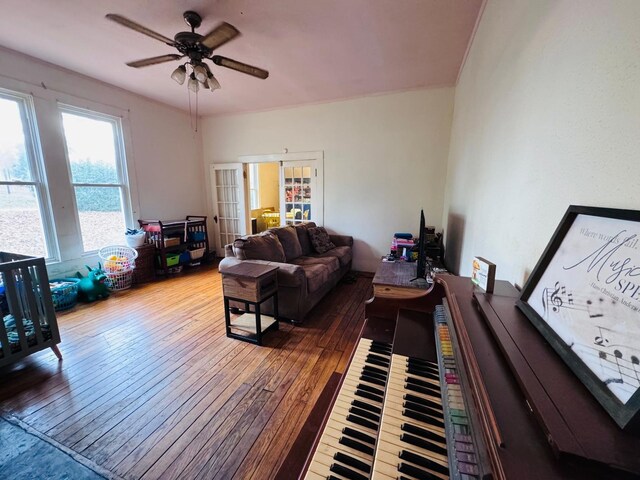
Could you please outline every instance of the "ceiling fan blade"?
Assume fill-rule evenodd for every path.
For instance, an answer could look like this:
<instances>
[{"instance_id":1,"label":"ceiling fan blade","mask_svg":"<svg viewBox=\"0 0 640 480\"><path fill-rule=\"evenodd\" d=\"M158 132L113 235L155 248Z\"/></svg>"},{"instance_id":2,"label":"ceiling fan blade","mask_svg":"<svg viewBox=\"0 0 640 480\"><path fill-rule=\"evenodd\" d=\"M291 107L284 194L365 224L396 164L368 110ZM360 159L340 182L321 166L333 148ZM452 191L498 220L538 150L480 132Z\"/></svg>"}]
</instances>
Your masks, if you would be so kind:
<instances>
[{"instance_id":1,"label":"ceiling fan blade","mask_svg":"<svg viewBox=\"0 0 640 480\"><path fill-rule=\"evenodd\" d=\"M166 44L171 46L175 46L175 42L171 39L162 35L143 26L118 14L107 14L106 17L111 20L124 26L144 34L150 37L158 40Z\"/></svg>"},{"instance_id":2,"label":"ceiling fan blade","mask_svg":"<svg viewBox=\"0 0 640 480\"><path fill-rule=\"evenodd\" d=\"M126 63L128 66L136 68L148 66L156 64L170 61L177 60L184 56L177 54L168 54L165 55L143 59L136 61L128 62Z\"/></svg>"},{"instance_id":3,"label":"ceiling fan blade","mask_svg":"<svg viewBox=\"0 0 640 480\"><path fill-rule=\"evenodd\" d=\"M223 56L216 55L210 58L215 64L221 66L236 70L237 71L263 79L265 79L269 76L269 72L263 69L246 64Z\"/></svg>"},{"instance_id":4,"label":"ceiling fan blade","mask_svg":"<svg viewBox=\"0 0 640 480\"><path fill-rule=\"evenodd\" d=\"M235 27L225 22L223 22L212 30L212 31L205 35L200 39L200 43L209 49L213 50L228 42L241 34Z\"/></svg>"}]
</instances>

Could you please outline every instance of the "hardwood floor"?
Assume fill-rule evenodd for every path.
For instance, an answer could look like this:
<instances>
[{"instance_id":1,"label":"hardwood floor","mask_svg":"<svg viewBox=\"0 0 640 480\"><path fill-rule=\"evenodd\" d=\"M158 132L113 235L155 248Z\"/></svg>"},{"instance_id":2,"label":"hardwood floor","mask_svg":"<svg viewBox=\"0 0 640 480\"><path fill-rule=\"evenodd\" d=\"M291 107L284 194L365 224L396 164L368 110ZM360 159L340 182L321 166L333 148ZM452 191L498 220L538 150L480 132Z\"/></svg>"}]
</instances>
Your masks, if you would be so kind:
<instances>
[{"instance_id":1,"label":"hardwood floor","mask_svg":"<svg viewBox=\"0 0 640 480\"><path fill-rule=\"evenodd\" d=\"M338 285L310 314L302 327L281 322L279 331L266 334L263 348L225 337L220 273L212 267L185 275L139 286L93 304L77 306L72 312L58 314L63 342L59 346L64 358L59 364L51 350L40 352L19 363L0 370L0 412L19 420L124 479L269 479L275 474L327 381L334 372L343 373L364 319L364 301L371 296L371 278L359 276L355 283Z\"/></svg>"}]
</instances>

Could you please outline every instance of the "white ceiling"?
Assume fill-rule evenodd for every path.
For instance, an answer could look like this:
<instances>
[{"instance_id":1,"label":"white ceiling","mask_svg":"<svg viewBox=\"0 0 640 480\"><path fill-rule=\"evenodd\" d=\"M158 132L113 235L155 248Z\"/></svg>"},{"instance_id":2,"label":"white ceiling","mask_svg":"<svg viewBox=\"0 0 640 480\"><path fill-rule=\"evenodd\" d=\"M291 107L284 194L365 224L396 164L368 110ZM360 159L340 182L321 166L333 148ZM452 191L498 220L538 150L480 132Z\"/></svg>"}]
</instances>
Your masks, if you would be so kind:
<instances>
[{"instance_id":1,"label":"white ceiling","mask_svg":"<svg viewBox=\"0 0 640 480\"><path fill-rule=\"evenodd\" d=\"M126 66L124 62L176 52L172 47L106 19L106 13L118 13L170 38L178 32L189 30L181 15L186 10L194 10L204 18L198 33L205 34L223 20L240 29L242 35L214 52L270 71L269 79L261 80L213 64L212 69L223 88L214 92L200 91L199 112L204 115L254 111L419 88L454 85L484 0L172 0L119 0L101 1L79 0L1 0L0 45L44 60L184 110L188 110L187 85L179 85L170 79L170 73L181 63L177 61L137 69Z\"/></svg>"}]
</instances>

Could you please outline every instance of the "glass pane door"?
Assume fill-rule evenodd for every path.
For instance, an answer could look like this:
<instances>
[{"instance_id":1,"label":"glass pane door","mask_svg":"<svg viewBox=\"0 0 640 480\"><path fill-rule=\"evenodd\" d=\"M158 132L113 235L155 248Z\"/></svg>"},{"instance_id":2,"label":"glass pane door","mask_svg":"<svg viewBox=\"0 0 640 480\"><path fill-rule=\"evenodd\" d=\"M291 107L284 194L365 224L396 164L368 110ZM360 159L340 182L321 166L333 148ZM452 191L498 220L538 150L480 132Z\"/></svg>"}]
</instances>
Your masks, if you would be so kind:
<instances>
[{"instance_id":1,"label":"glass pane door","mask_svg":"<svg viewBox=\"0 0 640 480\"><path fill-rule=\"evenodd\" d=\"M316 184L315 169L310 163L302 161L285 162L282 167L282 177L283 193L284 197L283 202L284 208L281 210L285 213L282 218L283 224L289 225L311 221L319 222L318 216L314 209L316 189Z\"/></svg>"},{"instance_id":2,"label":"glass pane door","mask_svg":"<svg viewBox=\"0 0 640 480\"><path fill-rule=\"evenodd\" d=\"M243 164L212 165L212 188L217 214L216 232L218 240L217 245L217 255L224 257L224 246L231 243L237 238L246 234L244 191L243 170Z\"/></svg>"}]
</instances>

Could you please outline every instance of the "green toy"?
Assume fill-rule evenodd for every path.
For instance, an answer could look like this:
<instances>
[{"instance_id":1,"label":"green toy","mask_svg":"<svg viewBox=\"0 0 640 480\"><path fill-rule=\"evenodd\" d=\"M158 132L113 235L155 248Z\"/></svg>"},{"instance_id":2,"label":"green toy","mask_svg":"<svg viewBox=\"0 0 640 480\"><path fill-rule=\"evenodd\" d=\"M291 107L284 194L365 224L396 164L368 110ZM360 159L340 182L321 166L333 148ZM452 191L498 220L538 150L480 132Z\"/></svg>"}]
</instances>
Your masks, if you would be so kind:
<instances>
[{"instance_id":1,"label":"green toy","mask_svg":"<svg viewBox=\"0 0 640 480\"><path fill-rule=\"evenodd\" d=\"M76 275L80 280L78 286L78 299L85 302L93 302L99 299L105 299L109 297L108 279L103 270L101 264L98 264L98 268L92 269L87 265L85 265L89 272L88 277L83 277L79 271Z\"/></svg>"}]
</instances>

